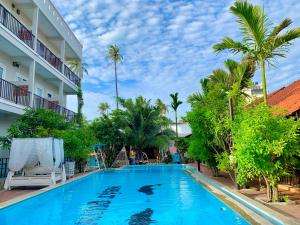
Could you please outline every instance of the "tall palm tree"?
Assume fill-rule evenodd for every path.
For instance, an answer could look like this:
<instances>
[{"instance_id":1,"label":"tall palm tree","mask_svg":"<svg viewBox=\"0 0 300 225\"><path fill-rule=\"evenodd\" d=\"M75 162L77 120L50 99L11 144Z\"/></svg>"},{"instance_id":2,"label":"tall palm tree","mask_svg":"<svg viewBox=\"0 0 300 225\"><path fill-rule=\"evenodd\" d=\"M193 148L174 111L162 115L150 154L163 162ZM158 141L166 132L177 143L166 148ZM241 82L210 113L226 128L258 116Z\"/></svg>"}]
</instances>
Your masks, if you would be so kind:
<instances>
[{"instance_id":1,"label":"tall palm tree","mask_svg":"<svg viewBox=\"0 0 300 225\"><path fill-rule=\"evenodd\" d=\"M284 29L289 27L293 21L287 18L285 19L275 27L270 27L269 21L262 8L247 2L246 0L236 1L232 7L230 7L230 11L236 16L242 32L243 40L242 42L236 41L228 37L224 38L221 42L213 46L214 49L217 53L226 49L235 54L240 53L246 54L251 58L255 60L260 67L261 71L264 101L267 105L267 89L265 67L266 62L272 65L272 61L277 57L285 57L288 50L288 46L290 45L292 40L300 37L300 28L292 29L284 33L282 33Z\"/></svg>"},{"instance_id":2,"label":"tall palm tree","mask_svg":"<svg viewBox=\"0 0 300 225\"><path fill-rule=\"evenodd\" d=\"M110 109L110 107L108 103L106 102L102 103L100 103L98 107L99 111L103 114L107 114L109 109Z\"/></svg>"},{"instance_id":3,"label":"tall palm tree","mask_svg":"<svg viewBox=\"0 0 300 225\"><path fill-rule=\"evenodd\" d=\"M168 107L167 106L161 99L157 99L155 105L160 111L160 115L163 116L165 116L168 111Z\"/></svg>"},{"instance_id":4,"label":"tall palm tree","mask_svg":"<svg viewBox=\"0 0 300 225\"><path fill-rule=\"evenodd\" d=\"M115 80L116 98L116 106L118 110L119 108L119 103L118 98L119 100L118 89L117 71L117 63L122 61L123 60L123 56L120 53L120 49L115 43L114 45L110 45L108 48L108 57L112 60L114 64Z\"/></svg>"},{"instance_id":5,"label":"tall palm tree","mask_svg":"<svg viewBox=\"0 0 300 225\"><path fill-rule=\"evenodd\" d=\"M171 106L173 109L175 113L175 118L176 134L176 138L178 138L178 121L177 110L178 108L183 102L178 99L178 92L177 92L173 94L170 94L171 100L172 98Z\"/></svg>"}]
</instances>

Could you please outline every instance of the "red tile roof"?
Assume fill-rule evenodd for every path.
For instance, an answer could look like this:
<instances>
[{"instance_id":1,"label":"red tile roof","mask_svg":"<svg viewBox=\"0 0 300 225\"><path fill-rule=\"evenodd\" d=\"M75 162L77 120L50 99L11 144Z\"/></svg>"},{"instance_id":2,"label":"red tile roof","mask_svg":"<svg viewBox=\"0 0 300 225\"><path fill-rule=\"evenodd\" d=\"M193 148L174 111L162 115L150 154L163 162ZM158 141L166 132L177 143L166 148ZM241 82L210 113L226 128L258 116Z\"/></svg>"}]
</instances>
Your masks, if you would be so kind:
<instances>
[{"instance_id":1,"label":"red tile roof","mask_svg":"<svg viewBox=\"0 0 300 225\"><path fill-rule=\"evenodd\" d=\"M278 106L288 111L289 116L290 115L294 113L299 110L300 110L300 80L297 80L288 86L280 89L268 95L268 101L269 105L274 106Z\"/></svg>"}]
</instances>

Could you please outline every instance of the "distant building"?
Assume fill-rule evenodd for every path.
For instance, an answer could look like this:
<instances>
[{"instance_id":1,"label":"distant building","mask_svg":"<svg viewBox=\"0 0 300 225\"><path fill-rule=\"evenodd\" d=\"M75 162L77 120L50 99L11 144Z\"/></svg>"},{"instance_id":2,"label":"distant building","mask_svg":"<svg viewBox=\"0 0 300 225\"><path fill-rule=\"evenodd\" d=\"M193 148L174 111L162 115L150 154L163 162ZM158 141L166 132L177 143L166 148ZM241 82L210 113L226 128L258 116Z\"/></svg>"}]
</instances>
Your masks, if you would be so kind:
<instances>
[{"instance_id":1,"label":"distant building","mask_svg":"<svg viewBox=\"0 0 300 225\"><path fill-rule=\"evenodd\" d=\"M191 129L188 123L180 122L178 122L178 137L187 137L191 135L192 133ZM174 122L171 126L171 128L175 133L176 131L176 125Z\"/></svg>"},{"instance_id":2,"label":"distant building","mask_svg":"<svg viewBox=\"0 0 300 225\"><path fill-rule=\"evenodd\" d=\"M283 87L276 91L275 91L268 95L268 104L271 106L277 106L285 110L287 110L287 116L292 116L296 118L300 118L300 80L298 80L285 87Z\"/></svg>"},{"instance_id":3,"label":"distant building","mask_svg":"<svg viewBox=\"0 0 300 225\"><path fill-rule=\"evenodd\" d=\"M243 90L246 95L247 93L247 101L250 102L251 102L256 99L263 97L263 91L261 85L258 85L258 83L255 83L255 86L250 87Z\"/></svg>"}]
</instances>

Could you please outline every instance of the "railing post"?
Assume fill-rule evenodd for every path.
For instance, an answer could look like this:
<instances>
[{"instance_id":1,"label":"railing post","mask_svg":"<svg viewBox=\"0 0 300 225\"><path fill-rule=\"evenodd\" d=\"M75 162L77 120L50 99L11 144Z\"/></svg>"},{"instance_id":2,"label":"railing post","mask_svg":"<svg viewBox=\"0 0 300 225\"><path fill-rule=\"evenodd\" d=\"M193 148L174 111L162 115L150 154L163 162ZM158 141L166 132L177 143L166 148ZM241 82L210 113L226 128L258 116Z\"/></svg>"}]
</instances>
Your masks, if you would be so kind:
<instances>
[{"instance_id":1,"label":"railing post","mask_svg":"<svg viewBox=\"0 0 300 225\"><path fill-rule=\"evenodd\" d=\"M18 104L18 97L19 87L18 86L14 86L15 88L14 87L15 91L14 89L15 95L15 103Z\"/></svg>"}]
</instances>

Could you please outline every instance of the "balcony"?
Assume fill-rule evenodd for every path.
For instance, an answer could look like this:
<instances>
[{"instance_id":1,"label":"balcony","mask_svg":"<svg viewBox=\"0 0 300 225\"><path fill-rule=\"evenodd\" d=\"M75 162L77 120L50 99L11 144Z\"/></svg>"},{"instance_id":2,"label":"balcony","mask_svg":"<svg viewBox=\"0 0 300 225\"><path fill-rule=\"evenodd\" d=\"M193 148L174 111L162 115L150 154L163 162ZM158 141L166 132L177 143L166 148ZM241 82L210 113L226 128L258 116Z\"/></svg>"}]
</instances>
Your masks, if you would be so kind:
<instances>
[{"instance_id":1,"label":"balcony","mask_svg":"<svg viewBox=\"0 0 300 225\"><path fill-rule=\"evenodd\" d=\"M0 98L1 98L13 103L27 107L30 107L30 103L32 96L33 98L33 104L32 108L37 109L42 108L50 110L64 116L68 121L74 120L76 116L76 113L61 106L55 101L51 101L34 94L32 94L29 90L28 92L28 87L27 85L17 86L7 81L0 78Z\"/></svg>"},{"instance_id":2,"label":"balcony","mask_svg":"<svg viewBox=\"0 0 300 225\"><path fill-rule=\"evenodd\" d=\"M0 2L0 24L1 24L9 30L19 39L32 49L34 49L34 41L36 37L32 34L32 32L28 29L11 14ZM64 71L63 75L68 78L71 82L78 86L80 83L80 79L68 66L63 64L62 60L59 58L39 40L37 38L37 42L36 51L40 57L41 57L45 60L58 71L62 74L62 70L64 66Z\"/></svg>"},{"instance_id":3,"label":"balcony","mask_svg":"<svg viewBox=\"0 0 300 225\"><path fill-rule=\"evenodd\" d=\"M62 66L63 64L61 60L57 57L39 40L37 40L37 53L43 58L57 70L60 72L62 72Z\"/></svg>"},{"instance_id":4,"label":"balcony","mask_svg":"<svg viewBox=\"0 0 300 225\"><path fill-rule=\"evenodd\" d=\"M31 94L28 90L28 86L17 86L7 81L0 78L0 98L6 99L7 100L13 103L24 106L29 107L30 105Z\"/></svg>"},{"instance_id":5,"label":"balcony","mask_svg":"<svg viewBox=\"0 0 300 225\"><path fill-rule=\"evenodd\" d=\"M29 29L28 29L21 23L5 8L4 8L2 4L0 2L0 23L9 30L23 42L32 49L33 49L33 46L35 37Z\"/></svg>"},{"instance_id":6,"label":"balcony","mask_svg":"<svg viewBox=\"0 0 300 225\"><path fill-rule=\"evenodd\" d=\"M79 86L80 82L80 79L68 66L64 65L64 75L71 81L78 86Z\"/></svg>"}]
</instances>

